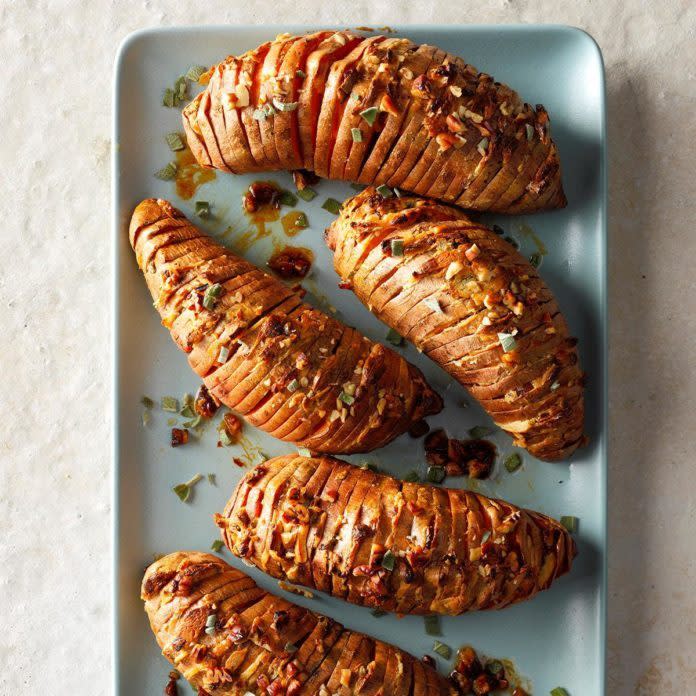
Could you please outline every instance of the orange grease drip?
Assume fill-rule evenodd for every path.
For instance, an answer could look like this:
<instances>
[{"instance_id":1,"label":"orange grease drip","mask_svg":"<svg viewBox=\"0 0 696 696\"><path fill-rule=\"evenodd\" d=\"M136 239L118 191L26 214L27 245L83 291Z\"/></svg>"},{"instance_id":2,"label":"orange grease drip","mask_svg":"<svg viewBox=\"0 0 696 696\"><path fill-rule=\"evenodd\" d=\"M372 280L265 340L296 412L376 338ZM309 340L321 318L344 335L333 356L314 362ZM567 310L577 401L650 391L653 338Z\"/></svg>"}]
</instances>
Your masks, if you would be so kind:
<instances>
[{"instance_id":1,"label":"orange grease drip","mask_svg":"<svg viewBox=\"0 0 696 696\"><path fill-rule=\"evenodd\" d=\"M281 221L285 235L289 237L294 237L306 227L297 226L297 222L305 215L300 211L293 210L282 216Z\"/></svg>"},{"instance_id":2,"label":"orange grease drip","mask_svg":"<svg viewBox=\"0 0 696 696\"><path fill-rule=\"evenodd\" d=\"M198 164L191 150L188 147L183 150L176 152L177 173L175 178L176 190L177 195L185 200L191 199L202 184L209 182L215 179L216 175L214 170L205 168Z\"/></svg>"}]
</instances>

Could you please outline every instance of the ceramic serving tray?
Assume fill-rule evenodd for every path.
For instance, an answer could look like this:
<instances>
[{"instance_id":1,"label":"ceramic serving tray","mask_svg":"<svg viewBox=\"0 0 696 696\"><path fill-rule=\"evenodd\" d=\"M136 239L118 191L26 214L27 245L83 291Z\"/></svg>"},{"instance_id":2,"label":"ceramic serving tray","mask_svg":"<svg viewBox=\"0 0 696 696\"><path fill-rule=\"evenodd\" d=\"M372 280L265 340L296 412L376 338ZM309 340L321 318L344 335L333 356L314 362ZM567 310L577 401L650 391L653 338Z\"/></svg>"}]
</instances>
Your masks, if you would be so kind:
<instances>
[{"instance_id":1,"label":"ceramic serving tray","mask_svg":"<svg viewBox=\"0 0 696 696\"><path fill-rule=\"evenodd\" d=\"M127 240L128 219L136 203L149 196L168 198L195 220L195 200L211 202L213 216L199 224L262 267L277 246L287 243L312 249L316 257L311 275L304 283L311 301L334 309L338 316L376 341L385 341L387 329L365 309L349 291L339 289L322 233L334 216L321 207L328 196L341 200L355 193L347 183L320 181L316 199L295 206L306 213L311 226L289 241L276 221L261 239L242 211L241 194L255 178L273 179L283 187L295 190L287 172L254 177L219 173L187 200L177 195L174 182L159 180L152 175L173 158L163 136L181 129L179 109L162 106L162 93L193 65L212 65L226 56L250 49L282 32L300 32L321 27L243 26L157 29L134 33L122 44L115 65L113 159L115 427L114 504L114 655L115 693L121 696L161 695L170 668L151 635L139 596L140 579L154 555L181 549L209 550L218 533L211 518L224 504L244 470L233 463L233 457L276 456L294 448L246 425L246 447L218 448L215 423L184 446L174 449L169 445L172 415L155 406L149 424L143 425L143 394L159 403L161 396L196 392L199 382L159 321ZM578 336L581 360L587 375L587 430L591 443L564 464L542 463L525 454L522 468L511 474L501 464L512 450L510 438L498 430L490 437L500 452L492 478L482 482L448 477L446 486L474 486L481 492L554 516L577 516L579 555L570 574L533 600L504 610L441 619L442 641L454 648L470 643L484 655L511 659L533 694L541 695L560 685L572 696L604 694L606 527L606 194L604 77L601 53L592 39L580 30L559 26L408 26L395 29L415 41L436 44L514 87L530 104L543 103L551 114L553 135L560 150L568 207L560 211L525 217L480 216L486 222L499 224L528 255L546 249L540 271L556 295L573 333ZM432 654L433 638L426 634L422 617L373 616L369 610L317 594L313 600L290 595L290 599L418 655ZM397 349L421 369L446 400L444 411L428 421L454 437L466 437L467 429L492 422L445 373L411 347ZM406 435L373 454L348 458L355 462L368 461L397 476L425 468L423 443ZM188 502L181 502L171 488L198 473L204 475ZM240 565L265 588L283 595L274 579ZM452 665L437 656L438 668L446 673ZM225 550L222 555L235 566L240 564ZM190 687L179 681L181 694L191 693ZM207 473L215 474L216 486L207 481Z\"/></svg>"}]
</instances>

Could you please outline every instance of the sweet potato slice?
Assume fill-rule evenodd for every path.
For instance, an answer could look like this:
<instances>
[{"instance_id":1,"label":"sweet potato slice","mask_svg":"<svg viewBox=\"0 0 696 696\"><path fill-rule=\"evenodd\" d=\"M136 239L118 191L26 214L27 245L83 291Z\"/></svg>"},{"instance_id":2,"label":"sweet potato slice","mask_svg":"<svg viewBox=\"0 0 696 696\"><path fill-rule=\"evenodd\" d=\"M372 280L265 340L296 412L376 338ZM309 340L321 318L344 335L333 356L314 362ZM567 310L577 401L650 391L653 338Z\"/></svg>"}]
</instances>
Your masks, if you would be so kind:
<instances>
[{"instance_id":1,"label":"sweet potato slice","mask_svg":"<svg viewBox=\"0 0 696 696\"><path fill-rule=\"evenodd\" d=\"M360 605L378 606L397 613L429 614L434 613L457 614L467 611L502 607L532 597L570 569L575 550L572 538L562 525L546 516L474 493L435 488L422 484L403 482L326 457L307 458L294 455L269 460L247 474L216 521L229 550L278 579L286 577ZM301 486L311 469L321 470L321 485ZM297 538L309 540L298 555Z\"/></svg>"}]
</instances>

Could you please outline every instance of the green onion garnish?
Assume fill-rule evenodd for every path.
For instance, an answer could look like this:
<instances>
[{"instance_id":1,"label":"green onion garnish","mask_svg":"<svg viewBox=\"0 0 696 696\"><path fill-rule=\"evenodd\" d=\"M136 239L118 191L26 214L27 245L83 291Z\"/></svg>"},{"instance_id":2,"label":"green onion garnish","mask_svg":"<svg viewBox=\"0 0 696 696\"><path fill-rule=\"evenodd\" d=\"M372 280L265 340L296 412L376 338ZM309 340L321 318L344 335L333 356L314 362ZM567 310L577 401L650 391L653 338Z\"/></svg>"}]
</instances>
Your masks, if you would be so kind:
<instances>
[{"instance_id":1,"label":"green onion garnish","mask_svg":"<svg viewBox=\"0 0 696 696\"><path fill-rule=\"evenodd\" d=\"M350 186L353 189L357 191L361 191L365 189L367 187L363 184L357 183L351 183Z\"/></svg>"},{"instance_id":2,"label":"green onion garnish","mask_svg":"<svg viewBox=\"0 0 696 696\"><path fill-rule=\"evenodd\" d=\"M376 471L376 469L375 465L371 462L366 460L367 461L364 461L360 462L359 467L360 469L365 470Z\"/></svg>"},{"instance_id":3,"label":"green onion garnish","mask_svg":"<svg viewBox=\"0 0 696 696\"><path fill-rule=\"evenodd\" d=\"M195 211L196 215L202 218L208 218L210 215L210 205L208 201L195 201Z\"/></svg>"},{"instance_id":4,"label":"green onion garnish","mask_svg":"<svg viewBox=\"0 0 696 696\"><path fill-rule=\"evenodd\" d=\"M152 419L151 414L151 412L147 409L146 408L143 412L142 417L142 422L143 426L148 426Z\"/></svg>"},{"instance_id":5,"label":"green onion garnish","mask_svg":"<svg viewBox=\"0 0 696 696\"><path fill-rule=\"evenodd\" d=\"M568 691L565 689L561 687L556 687L550 691L550 696L570 696Z\"/></svg>"},{"instance_id":6,"label":"green onion garnish","mask_svg":"<svg viewBox=\"0 0 696 696\"><path fill-rule=\"evenodd\" d=\"M186 502L189 498L194 485L202 478L201 474L197 474L187 482L176 485L172 489L182 502Z\"/></svg>"},{"instance_id":7,"label":"green onion garnish","mask_svg":"<svg viewBox=\"0 0 696 696\"><path fill-rule=\"evenodd\" d=\"M505 353L508 353L516 349L517 343L513 335L508 333L501 333L503 332L497 334L502 348Z\"/></svg>"},{"instance_id":8,"label":"green onion garnish","mask_svg":"<svg viewBox=\"0 0 696 696\"><path fill-rule=\"evenodd\" d=\"M441 634L440 624L439 617L436 615L424 616L424 621L426 634L434 636L440 636Z\"/></svg>"},{"instance_id":9,"label":"green onion garnish","mask_svg":"<svg viewBox=\"0 0 696 696\"><path fill-rule=\"evenodd\" d=\"M382 184L376 188L377 193L379 193L383 198L387 199L393 197L394 193L386 184Z\"/></svg>"},{"instance_id":10,"label":"green onion garnish","mask_svg":"<svg viewBox=\"0 0 696 696\"><path fill-rule=\"evenodd\" d=\"M491 660L486 663L484 667L485 671L493 676L500 678L504 675L505 670L503 664L498 660Z\"/></svg>"},{"instance_id":11,"label":"green onion garnish","mask_svg":"<svg viewBox=\"0 0 696 696\"><path fill-rule=\"evenodd\" d=\"M171 132L164 137L171 151L179 151L185 149L185 145L179 133L177 132Z\"/></svg>"},{"instance_id":12,"label":"green onion garnish","mask_svg":"<svg viewBox=\"0 0 696 696\"><path fill-rule=\"evenodd\" d=\"M175 105L175 98L174 91L170 88L166 88L163 93L162 101L162 105L169 108L173 108Z\"/></svg>"},{"instance_id":13,"label":"green onion garnish","mask_svg":"<svg viewBox=\"0 0 696 696\"><path fill-rule=\"evenodd\" d=\"M338 399L349 406L353 404L355 400L354 396L343 391L340 392Z\"/></svg>"},{"instance_id":14,"label":"green onion garnish","mask_svg":"<svg viewBox=\"0 0 696 696\"><path fill-rule=\"evenodd\" d=\"M396 257L400 257L404 255L404 243L402 239L392 239L390 242L390 247L391 255Z\"/></svg>"},{"instance_id":15,"label":"green onion garnish","mask_svg":"<svg viewBox=\"0 0 696 696\"><path fill-rule=\"evenodd\" d=\"M187 92L188 88L187 81L184 75L178 77L174 84L174 90L175 99L178 99L180 101L184 101L187 97Z\"/></svg>"},{"instance_id":16,"label":"green onion garnish","mask_svg":"<svg viewBox=\"0 0 696 696\"><path fill-rule=\"evenodd\" d=\"M166 181L174 179L176 175L177 171L177 166L175 162L170 162L164 167L154 173L155 178Z\"/></svg>"},{"instance_id":17,"label":"green onion garnish","mask_svg":"<svg viewBox=\"0 0 696 696\"><path fill-rule=\"evenodd\" d=\"M387 614L388 613L384 610L380 608L376 608L371 611L372 615L377 618L381 617Z\"/></svg>"},{"instance_id":18,"label":"green onion garnish","mask_svg":"<svg viewBox=\"0 0 696 696\"><path fill-rule=\"evenodd\" d=\"M469 437L473 439L480 439L487 436L492 434L494 431L494 429L486 426L476 426L468 430Z\"/></svg>"},{"instance_id":19,"label":"green onion garnish","mask_svg":"<svg viewBox=\"0 0 696 696\"><path fill-rule=\"evenodd\" d=\"M297 646L293 643L292 642L288 642L285 646L284 651L287 652L292 653L297 651L298 650Z\"/></svg>"},{"instance_id":20,"label":"green onion garnish","mask_svg":"<svg viewBox=\"0 0 696 696\"><path fill-rule=\"evenodd\" d=\"M202 303L205 308L209 310L213 310L217 301L221 294L223 289L221 284L217 283L209 286L205 291L204 298Z\"/></svg>"},{"instance_id":21,"label":"green onion garnish","mask_svg":"<svg viewBox=\"0 0 696 696\"><path fill-rule=\"evenodd\" d=\"M427 471L426 476L427 481L434 483L441 483L445 479L446 473L444 467L438 466L430 466Z\"/></svg>"},{"instance_id":22,"label":"green onion garnish","mask_svg":"<svg viewBox=\"0 0 696 696\"><path fill-rule=\"evenodd\" d=\"M309 449L304 447L300 447L299 449L298 447L298 454L303 457L311 457L311 453Z\"/></svg>"},{"instance_id":23,"label":"green onion garnish","mask_svg":"<svg viewBox=\"0 0 696 696\"><path fill-rule=\"evenodd\" d=\"M311 188L307 187L297 191L297 195L303 200L308 202L314 199L318 194Z\"/></svg>"},{"instance_id":24,"label":"green onion garnish","mask_svg":"<svg viewBox=\"0 0 696 696\"><path fill-rule=\"evenodd\" d=\"M360 116L371 126L373 125L377 117L379 111L377 107L370 107L360 112Z\"/></svg>"},{"instance_id":25,"label":"green onion garnish","mask_svg":"<svg viewBox=\"0 0 696 696\"><path fill-rule=\"evenodd\" d=\"M192 420L186 421L182 424L186 428L192 428L190 429L196 428L201 424L202 418L200 415L196 415Z\"/></svg>"},{"instance_id":26,"label":"green onion garnish","mask_svg":"<svg viewBox=\"0 0 696 696\"><path fill-rule=\"evenodd\" d=\"M273 104L276 109L281 112L290 112L296 110L298 107L298 102L283 102L276 98L273 99Z\"/></svg>"},{"instance_id":27,"label":"green onion garnish","mask_svg":"<svg viewBox=\"0 0 696 696\"><path fill-rule=\"evenodd\" d=\"M142 395L141 401L142 405L146 407L146 408L150 408L154 407L155 404L153 400L149 397L144 395L143 397Z\"/></svg>"},{"instance_id":28,"label":"green onion garnish","mask_svg":"<svg viewBox=\"0 0 696 696\"><path fill-rule=\"evenodd\" d=\"M161 406L163 410L174 413L179 413L179 401L175 397L167 396L163 396L161 399Z\"/></svg>"},{"instance_id":29,"label":"green onion garnish","mask_svg":"<svg viewBox=\"0 0 696 696\"><path fill-rule=\"evenodd\" d=\"M301 211L296 217L294 223L294 228L304 229L309 227L308 219L305 213Z\"/></svg>"},{"instance_id":30,"label":"green onion garnish","mask_svg":"<svg viewBox=\"0 0 696 696\"><path fill-rule=\"evenodd\" d=\"M509 236L504 236L504 240L513 246L515 249L519 249L519 244L513 237Z\"/></svg>"},{"instance_id":31,"label":"green onion garnish","mask_svg":"<svg viewBox=\"0 0 696 696\"><path fill-rule=\"evenodd\" d=\"M220 444L224 447L228 447L234 444L232 440L229 436L226 430L222 427L219 431L219 438Z\"/></svg>"},{"instance_id":32,"label":"green onion garnish","mask_svg":"<svg viewBox=\"0 0 696 696\"><path fill-rule=\"evenodd\" d=\"M322 206L322 208L334 214L339 214L341 209L341 203L335 199L329 197Z\"/></svg>"},{"instance_id":33,"label":"green onion garnish","mask_svg":"<svg viewBox=\"0 0 696 696\"><path fill-rule=\"evenodd\" d=\"M418 473L414 470L410 472L404 477L403 481L407 482L411 482L415 483L420 481L420 477Z\"/></svg>"},{"instance_id":34,"label":"green onion garnish","mask_svg":"<svg viewBox=\"0 0 696 696\"><path fill-rule=\"evenodd\" d=\"M298 69L297 71L296 69L296 76L301 78L302 79L306 78L306 73L302 70Z\"/></svg>"},{"instance_id":35,"label":"green onion garnish","mask_svg":"<svg viewBox=\"0 0 696 696\"><path fill-rule=\"evenodd\" d=\"M363 141L362 131L359 128L355 127L351 129L351 133L353 142L360 143Z\"/></svg>"},{"instance_id":36,"label":"green onion garnish","mask_svg":"<svg viewBox=\"0 0 696 696\"><path fill-rule=\"evenodd\" d=\"M436 313L441 314L445 314L440 304L438 298L431 296L423 300L424 305L425 305Z\"/></svg>"},{"instance_id":37,"label":"green onion garnish","mask_svg":"<svg viewBox=\"0 0 696 696\"><path fill-rule=\"evenodd\" d=\"M223 542L220 539L214 540L211 545L211 550L212 550L217 553L221 552L224 546Z\"/></svg>"},{"instance_id":38,"label":"green onion garnish","mask_svg":"<svg viewBox=\"0 0 696 696\"><path fill-rule=\"evenodd\" d=\"M197 65L189 68L185 76L187 80L194 82L198 82L201 76L209 70L206 66Z\"/></svg>"},{"instance_id":39,"label":"green onion garnish","mask_svg":"<svg viewBox=\"0 0 696 696\"><path fill-rule=\"evenodd\" d=\"M526 127L526 136L528 141L531 141L534 133L534 129L531 124L526 124L525 129Z\"/></svg>"},{"instance_id":40,"label":"green onion garnish","mask_svg":"<svg viewBox=\"0 0 696 696\"><path fill-rule=\"evenodd\" d=\"M485 156L489 143L489 139L485 137L481 139L477 145L477 149L479 153L480 153L482 157Z\"/></svg>"},{"instance_id":41,"label":"green onion garnish","mask_svg":"<svg viewBox=\"0 0 696 696\"><path fill-rule=\"evenodd\" d=\"M437 640L435 640L433 646L433 651L448 661L451 657L452 653L451 647Z\"/></svg>"},{"instance_id":42,"label":"green onion garnish","mask_svg":"<svg viewBox=\"0 0 696 696\"><path fill-rule=\"evenodd\" d=\"M291 207L295 206L298 202L298 198L291 192L287 190L283 190L278 200L279 200L280 204Z\"/></svg>"},{"instance_id":43,"label":"green onion garnish","mask_svg":"<svg viewBox=\"0 0 696 696\"><path fill-rule=\"evenodd\" d=\"M288 384L286 388L291 393L296 391L299 387L299 381L296 379L292 379Z\"/></svg>"},{"instance_id":44,"label":"green onion garnish","mask_svg":"<svg viewBox=\"0 0 696 696\"><path fill-rule=\"evenodd\" d=\"M398 346L403 345L404 341L403 337L397 332L393 329L389 329L388 334L387 332L386 340L393 345Z\"/></svg>"},{"instance_id":45,"label":"green onion garnish","mask_svg":"<svg viewBox=\"0 0 696 696\"><path fill-rule=\"evenodd\" d=\"M534 267L538 269L541 264L542 258L541 254L535 252L530 255L529 260L530 264Z\"/></svg>"},{"instance_id":46,"label":"green onion garnish","mask_svg":"<svg viewBox=\"0 0 696 696\"><path fill-rule=\"evenodd\" d=\"M522 463L522 459L519 453L511 453L504 461L504 466L506 470L510 473L512 473L518 469L519 469Z\"/></svg>"},{"instance_id":47,"label":"green onion garnish","mask_svg":"<svg viewBox=\"0 0 696 696\"><path fill-rule=\"evenodd\" d=\"M573 533L577 532L579 519L577 517L571 516L562 516L560 519L560 523L565 527L568 532Z\"/></svg>"},{"instance_id":48,"label":"green onion garnish","mask_svg":"<svg viewBox=\"0 0 696 696\"><path fill-rule=\"evenodd\" d=\"M388 549L383 556L381 563L382 568L390 572L394 570L396 558L393 553Z\"/></svg>"},{"instance_id":49,"label":"green onion garnish","mask_svg":"<svg viewBox=\"0 0 696 696\"><path fill-rule=\"evenodd\" d=\"M210 626L214 626L217 620L217 615L214 613L212 613L207 616L206 623L206 627Z\"/></svg>"}]
</instances>

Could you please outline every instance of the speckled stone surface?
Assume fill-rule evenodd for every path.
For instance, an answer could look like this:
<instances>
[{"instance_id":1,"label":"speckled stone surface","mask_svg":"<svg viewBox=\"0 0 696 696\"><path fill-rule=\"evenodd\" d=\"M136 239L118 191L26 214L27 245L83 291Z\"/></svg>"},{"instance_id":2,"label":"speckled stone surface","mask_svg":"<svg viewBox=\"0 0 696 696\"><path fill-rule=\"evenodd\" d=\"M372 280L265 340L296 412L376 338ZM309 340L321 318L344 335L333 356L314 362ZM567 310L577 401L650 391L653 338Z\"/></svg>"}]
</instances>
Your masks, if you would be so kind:
<instances>
[{"instance_id":1,"label":"speckled stone surface","mask_svg":"<svg viewBox=\"0 0 696 696\"><path fill-rule=\"evenodd\" d=\"M490 2L311 2L307 0L227 2L18 2L0 3L0 61L3 67L4 97L0 103L0 206L3 222L0 260L2 387L0 397L4 418L0 439L0 694L109 694L111 690L110 329L110 220L109 169L112 65L118 43L131 31L143 27L175 24L297 22L362 24L555 22L583 27L595 37L603 51L607 69L610 165L610 426L608 695L696 694L696 474L692 436L696 431L696 277L690 260L696 257L696 79L696 5L692 2L497 0Z\"/></svg>"}]
</instances>

